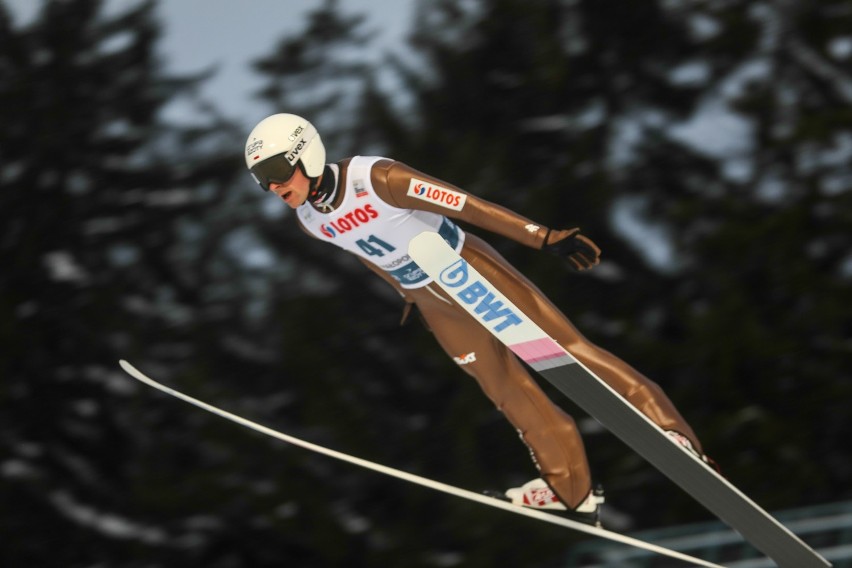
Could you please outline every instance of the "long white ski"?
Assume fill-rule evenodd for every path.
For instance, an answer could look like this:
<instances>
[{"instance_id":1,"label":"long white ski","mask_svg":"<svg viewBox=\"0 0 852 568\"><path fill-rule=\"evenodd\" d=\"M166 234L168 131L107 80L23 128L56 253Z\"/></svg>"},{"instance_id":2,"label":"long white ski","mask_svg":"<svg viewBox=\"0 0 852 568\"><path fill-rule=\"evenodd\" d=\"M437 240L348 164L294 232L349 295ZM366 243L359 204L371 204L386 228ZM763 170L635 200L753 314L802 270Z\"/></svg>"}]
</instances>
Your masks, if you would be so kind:
<instances>
[{"instance_id":1,"label":"long white ski","mask_svg":"<svg viewBox=\"0 0 852 568\"><path fill-rule=\"evenodd\" d=\"M750 543L783 568L822 568L832 565L715 471L675 442L658 427L562 347L451 248L435 232L423 232L410 242L409 253L413 260L484 327L559 390L708 509L738 532Z\"/></svg>"},{"instance_id":2,"label":"long white ski","mask_svg":"<svg viewBox=\"0 0 852 568\"><path fill-rule=\"evenodd\" d=\"M118 363L129 375L143 383L195 406L258 432L285 442L349 463L425 487L500 509L563 527L677 559L693 565L720 568L720 565L708 562L688 555L611 531L540 511L517 506L507 502L372 462L314 444L272 429L199 400L162 384L145 375L127 361L122 360Z\"/></svg>"}]
</instances>

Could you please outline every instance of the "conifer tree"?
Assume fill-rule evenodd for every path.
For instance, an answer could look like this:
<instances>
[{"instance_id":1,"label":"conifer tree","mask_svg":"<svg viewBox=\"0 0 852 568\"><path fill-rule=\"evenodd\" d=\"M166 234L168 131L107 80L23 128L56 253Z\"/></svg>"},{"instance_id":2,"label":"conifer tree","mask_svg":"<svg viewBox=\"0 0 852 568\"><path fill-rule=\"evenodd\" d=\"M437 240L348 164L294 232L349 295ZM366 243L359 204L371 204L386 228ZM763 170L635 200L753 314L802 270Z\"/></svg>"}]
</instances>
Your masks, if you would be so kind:
<instances>
[{"instance_id":1,"label":"conifer tree","mask_svg":"<svg viewBox=\"0 0 852 568\"><path fill-rule=\"evenodd\" d=\"M163 489L146 458L171 468L176 464L157 458L145 426L155 431L164 414L146 414L137 392L115 367L119 358L171 362L186 356L193 326L200 325L198 269L204 256L194 232L200 218L235 173L235 159L223 156L210 132L223 126L202 112L193 126L169 126L162 115L168 103L190 93L197 79L166 77L156 50L159 29L152 2L143 2L117 15L105 17L103 2L95 0L45 0L33 22L16 26L9 10L0 3L0 169L0 345L1 453L5 456L2 492L4 523L3 565L23 566L82 565L100 563L128 565L134 555L162 550L171 537L168 530L150 521L162 504L150 496Z\"/></svg>"}]
</instances>

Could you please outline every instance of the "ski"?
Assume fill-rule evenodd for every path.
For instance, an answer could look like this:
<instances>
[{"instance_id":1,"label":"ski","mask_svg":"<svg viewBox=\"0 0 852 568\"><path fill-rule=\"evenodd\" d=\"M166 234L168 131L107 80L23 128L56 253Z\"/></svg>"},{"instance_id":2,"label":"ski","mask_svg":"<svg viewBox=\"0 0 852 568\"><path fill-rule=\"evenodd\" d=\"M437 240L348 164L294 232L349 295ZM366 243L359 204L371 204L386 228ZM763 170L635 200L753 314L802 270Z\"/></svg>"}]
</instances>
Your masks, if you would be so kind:
<instances>
[{"instance_id":1,"label":"ski","mask_svg":"<svg viewBox=\"0 0 852 568\"><path fill-rule=\"evenodd\" d=\"M714 568L722 568L719 565L650 543L598 527L549 513L518 506L497 498L491 497L356 457L309 442L273 429L204 402L160 383L149 377L125 360L118 361L123 370L135 379L162 392L216 415L260 433L305 449L424 487L506 511L647 551L679 560L689 564Z\"/></svg>"},{"instance_id":2,"label":"ski","mask_svg":"<svg viewBox=\"0 0 852 568\"><path fill-rule=\"evenodd\" d=\"M450 247L435 232L425 232L412 239L409 248L409 255L440 287L454 298L460 306L545 379L715 515L734 529L748 542L783 568L811 568L832 566L826 560L729 482L701 460L675 442L658 427L550 337Z\"/></svg>"}]
</instances>

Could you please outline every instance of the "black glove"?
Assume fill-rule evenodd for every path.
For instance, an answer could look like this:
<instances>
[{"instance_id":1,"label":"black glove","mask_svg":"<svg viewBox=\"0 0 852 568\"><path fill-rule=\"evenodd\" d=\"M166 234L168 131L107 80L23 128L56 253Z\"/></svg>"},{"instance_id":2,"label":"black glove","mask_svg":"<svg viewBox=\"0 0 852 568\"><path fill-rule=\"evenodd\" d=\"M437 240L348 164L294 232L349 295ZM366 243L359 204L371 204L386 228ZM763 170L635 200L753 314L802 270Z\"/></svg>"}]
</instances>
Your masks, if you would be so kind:
<instances>
[{"instance_id":1,"label":"black glove","mask_svg":"<svg viewBox=\"0 0 852 568\"><path fill-rule=\"evenodd\" d=\"M579 228L564 230L548 230L542 249L551 253L569 259L569 266L577 272L591 268L599 263L601 251L591 240L580 234Z\"/></svg>"}]
</instances>

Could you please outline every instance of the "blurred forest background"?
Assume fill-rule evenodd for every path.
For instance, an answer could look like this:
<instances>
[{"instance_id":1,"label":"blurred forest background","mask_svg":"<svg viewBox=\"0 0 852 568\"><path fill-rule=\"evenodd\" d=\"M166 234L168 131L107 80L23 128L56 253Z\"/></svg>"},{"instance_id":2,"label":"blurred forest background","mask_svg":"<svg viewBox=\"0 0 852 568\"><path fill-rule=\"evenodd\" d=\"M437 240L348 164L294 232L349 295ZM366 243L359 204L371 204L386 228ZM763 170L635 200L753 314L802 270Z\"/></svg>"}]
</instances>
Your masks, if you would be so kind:
<instances>
[{"instance_id":1,"label":"blurred forest background","mask_svg":"<svg viewBox=\"0 0 852 568\"><path fill-rule=\"evenodd\" d=\"M555 566L577 535L409 485L270 440L134 383L116 365L121 357L178 390L308 441L475 491L510 486L536 476L525 449L512 429L415 320L399 328L401 304L393 292L350 257L303 237L286 209L255 187L241 164L246 128L196 93L207 76L169 76L157 49L162 25L155 1L109 17L98 0L45 0L35 21L18 27L0 0L0 521L2 566L29 567L500 566ZM580 225L604 250L604 264L587 274L573 275L559 259L482 234L541 287L589 336L650 376L667 390L730 479L765 508L773 510L852 499L850 450L852 330L852 0L767 0L421 0L405 58L389 52L380 66L361 63L372 34L363 17L341 14L334 0L314 10L301 33L275 39L254 69L263 82L256 104L305 115L317 124L334 160L356 153L392 156L554 228ZM583 425L596 479L605 486L616 530L642 529L710 519L708 513L558 394ZM192 122L166 121L162 110L179 100L196 114ZM702 137L684 135L703 116Z\"/></svg>"}]
</instances>

